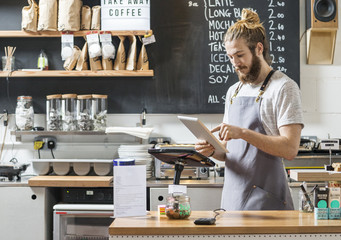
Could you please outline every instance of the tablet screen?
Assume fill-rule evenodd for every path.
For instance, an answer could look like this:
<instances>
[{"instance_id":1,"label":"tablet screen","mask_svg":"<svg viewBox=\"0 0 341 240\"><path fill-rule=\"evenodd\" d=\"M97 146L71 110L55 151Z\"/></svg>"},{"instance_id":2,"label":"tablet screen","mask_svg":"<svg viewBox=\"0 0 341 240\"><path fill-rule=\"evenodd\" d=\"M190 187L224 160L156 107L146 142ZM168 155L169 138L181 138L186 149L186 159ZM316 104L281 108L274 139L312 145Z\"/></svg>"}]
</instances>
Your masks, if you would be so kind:
<instances>
[{"instance_id":1,"label":"tablet screen","mask_svg":"<svg viewBox=\"0 0 341 240\"><path fill-rule=\"evenodd\" d=\"M210 131L198 118L183 116L178 116L179 120L200 140L205 140L209 143L215 148L215 152L219 154L222 153L228 153L228 151L224 145L213 135Z\"/></svg>"}]
</instances>

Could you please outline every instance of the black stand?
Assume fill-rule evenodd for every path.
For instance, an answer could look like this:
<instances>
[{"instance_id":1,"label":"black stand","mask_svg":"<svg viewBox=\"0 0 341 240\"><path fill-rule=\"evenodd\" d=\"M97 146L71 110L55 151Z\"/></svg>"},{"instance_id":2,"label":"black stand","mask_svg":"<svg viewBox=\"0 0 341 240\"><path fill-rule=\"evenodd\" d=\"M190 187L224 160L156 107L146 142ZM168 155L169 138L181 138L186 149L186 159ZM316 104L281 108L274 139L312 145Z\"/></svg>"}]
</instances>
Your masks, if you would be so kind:
<instances>
[{"instance_id":1,"label":"black stand","mask_svg":"<svg viewBox=\"0 0 341 240\"><path fill-rule=\"evenodd\" d=\"M184 168L184 165L180 162L179 162L175 164L175 175L173 183L175 185L179 185L180 179L181 174Z\"/></svg>"},{"instance_id":2,"label":"black stand","mask_svg":"<svg viewBox=\"0 0 341 240\"><path fill-rule=\"evenodd\" d=\"M214 162L205 156L199 153L194 150L186 149L166 148L156 149L148 149L149 153L154 156L158 159L166 163L175 165L175 174L173 184L175 185L179 185L180 179L181 174L185 166L204 167L210 167L215 166Z\"/></svg>"}]
</instances>

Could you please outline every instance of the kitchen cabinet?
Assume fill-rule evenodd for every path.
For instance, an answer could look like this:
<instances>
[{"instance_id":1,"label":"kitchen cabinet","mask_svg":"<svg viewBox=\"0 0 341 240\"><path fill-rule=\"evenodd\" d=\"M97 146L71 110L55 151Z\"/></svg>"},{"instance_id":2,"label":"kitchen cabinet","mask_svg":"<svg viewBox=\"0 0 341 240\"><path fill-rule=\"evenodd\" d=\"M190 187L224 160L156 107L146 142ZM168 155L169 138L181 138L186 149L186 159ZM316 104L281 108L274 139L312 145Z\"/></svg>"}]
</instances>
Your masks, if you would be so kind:
<instances>
[{"instance_id":1,"label":"kitchen cabinet","mask_svg":"<svg viewBox=\"0 0 341 240\"><path fill-rule=\"evenodd\" d=\"M9 75L12 77L150 77L154 76L154 70L136 70L132 71L124 70L106 70L92 71L88 70L84 71L74 71L57 70L35 71L22 71L18 71L8 72L0 71L0 77L5 77ZM61 37L62 33L57 31L28 32L22 31L0 31L0 38L52 38ZM146 31L111 31L112 36L125 36L132 35L139 36L148 35L152 35L151 29ZM75 37L84 37L90 31L78 31L73 33Z\"/></svg>"},{"instance_id":2,"label":"kitchen cabinet","mask_svg":"<svg viewBox=\"0 0 341 240\"><path fill-rule=\"evenodd\" d=\"M52 207L55 203L53 193L53 189L42 187L34 187L32 188L27 186L15 187L6 187L0 186L0 194L1 198L0 203L0 227L1 239L8 239L15 240L13 239L38 240L47 240L52 239L52 216L53 212Z\"/></svg>"}]
</instances>

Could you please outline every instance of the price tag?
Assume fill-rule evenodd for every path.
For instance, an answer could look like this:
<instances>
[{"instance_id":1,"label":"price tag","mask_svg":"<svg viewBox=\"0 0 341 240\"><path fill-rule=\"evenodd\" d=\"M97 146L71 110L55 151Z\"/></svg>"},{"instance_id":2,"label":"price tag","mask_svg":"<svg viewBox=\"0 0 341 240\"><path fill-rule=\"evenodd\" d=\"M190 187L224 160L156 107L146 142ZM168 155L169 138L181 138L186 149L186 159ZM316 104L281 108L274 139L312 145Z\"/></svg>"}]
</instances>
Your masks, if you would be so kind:
<instances>
[{"instance_id":1,"label":"price tag","mask_svg":"<svg viewBox=\"0 0 341 240\"><path fill-rule=\"evenodd\" d=\"M152 44L152 43L156 42L155 35L153 35L146 37L142 38L142 41L144 45Z\"/></svg>"},{"instance_id":2,"label":"price tag","mask_svg":"<svg viewBox=\"0 0 341 240\"><path fill-rule=\"evenodd\" d=\"M72 34L62 34L61 36L63 44L64 43L72 43L73 45L74 41L74 35Z\"/></svg>"},{"instance_id":3,"label":"price tag","mask_svg":"<svg viewBox=\"0 0 341 240\"><path fill-rule=\"evenodd\" d=\"M168 188L168 192L169 194L178 193L187 194L187 186L183 185L169 185Z\"/></svg>"},{"instance_id":4,"label":"price tag","mask_svg":"<svg viewBox=\"0 0 341 240\"><path fill-rule=\"evenodd\" d=\"M98 34L90 34L88 35L87 36L87 40L88 44L93 43L98 43L99 41L99 39Z\"/></svg>"},{"instance_id":5,"label":"price tag","mask_svg":"<svg viewBox=\"0 0 341 240\"><path fill-rule=\"evenodd\" d=\"M111 34L100 34L100 42L111 42L112 41Z\"/></svg>"}]
</instances>

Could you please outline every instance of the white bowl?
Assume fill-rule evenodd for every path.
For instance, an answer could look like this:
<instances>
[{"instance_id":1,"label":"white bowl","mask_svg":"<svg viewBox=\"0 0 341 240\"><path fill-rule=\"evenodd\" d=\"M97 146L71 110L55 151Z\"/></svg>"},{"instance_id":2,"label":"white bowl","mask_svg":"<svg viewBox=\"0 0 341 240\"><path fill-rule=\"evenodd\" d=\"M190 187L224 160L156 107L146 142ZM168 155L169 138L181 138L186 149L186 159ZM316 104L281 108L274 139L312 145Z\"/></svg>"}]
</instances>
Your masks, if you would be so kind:
<instances>
[{"instance_id":1,"label":"white bowl","mask_svg":"<svg viewBox=\"0 0 341 240\"><path fill-rule=\"evenodd\" d=\"M68 162L54 162L52 163L53 167L53 171L58 175L67 175L69 173L70 169L70 163Z\"/></svg>"},{"instance_id":2,"label":"white bowl","mask_svg":"<svg viewBox=\"0 0 341 240\"><path fill-rule=\"evenodd\" d=\"M47 175L50 171L51 170L50 163L48 162L34 162L36 161L32 162L33 168L35 172L39 175Z\"/></svg>"},{"instance_id":3,"label":"white bowl","mask_svg":"<svg viewBox=\"0 0 341 240\"><path fill-rule=\"evenodd\" d=\"M112 163L94 163L94 171L97 175L102 176L108 175L112 169Z\"/></svg>"},{"instance_id":4,"label":"white bowl","mask_svg":"<svg viewBox=\"0 0 341 240\"><path fill-rule=\"evenodd\" d=\"M90 171L90 163L88 162L74 162L73 165L74 172L78 175L82 176L87 175Z\"/></svg>"}]
</instances>

